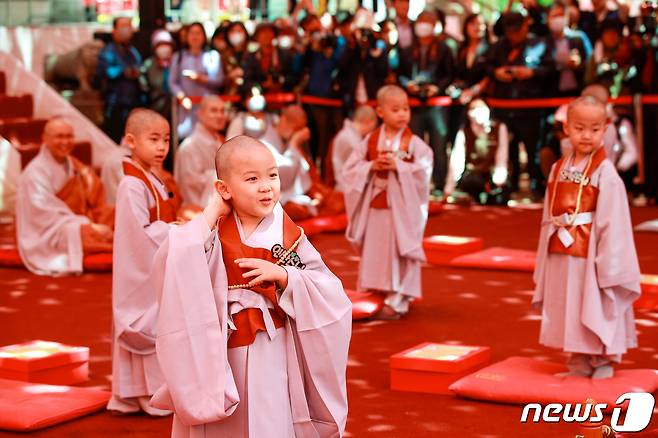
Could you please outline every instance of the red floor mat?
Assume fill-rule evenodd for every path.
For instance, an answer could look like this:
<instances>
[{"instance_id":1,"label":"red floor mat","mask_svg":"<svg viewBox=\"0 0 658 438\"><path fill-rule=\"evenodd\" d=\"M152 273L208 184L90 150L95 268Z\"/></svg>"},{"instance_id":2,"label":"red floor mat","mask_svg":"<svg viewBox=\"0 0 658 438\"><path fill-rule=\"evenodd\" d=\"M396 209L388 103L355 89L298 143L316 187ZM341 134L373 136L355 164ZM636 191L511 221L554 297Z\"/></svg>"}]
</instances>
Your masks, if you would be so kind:
<instances>
[{"instance_id":1,"label":"red floor mat","mask_svg":"<svg viewBox=\"0 0 658 438\"><path fill-rule=\"evenodd\" d=\"M457 257L450 261L449 265L453 267L466 268L529 272L534 272L536 252L531 251L499 247L493 247L485 250Z\"/></svg>"},{"instance_id":2,"label":"red floor mat","mask_svg":"<svg viewBox=\"0 0 658 438\"><path fill-rule=\"evenodd\" d=\"M90 255L84 257L83 262L84 271L103 272L107 272L112 270L112 253L99 253ZM0 249L0 267L11 268L18 268L25 269L18 251L15 246L6 246L1 248Z\"/></svg>"}]
</instances>

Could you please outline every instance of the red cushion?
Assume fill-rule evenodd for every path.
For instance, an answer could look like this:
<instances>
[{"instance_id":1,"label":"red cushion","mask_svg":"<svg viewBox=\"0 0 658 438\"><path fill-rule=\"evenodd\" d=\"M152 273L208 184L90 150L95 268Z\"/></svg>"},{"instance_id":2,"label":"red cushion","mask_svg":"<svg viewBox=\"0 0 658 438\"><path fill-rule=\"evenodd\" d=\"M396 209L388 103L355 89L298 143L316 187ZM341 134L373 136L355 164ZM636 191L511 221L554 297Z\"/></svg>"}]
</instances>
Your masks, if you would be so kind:
<instances>
[{"instance_id":1,"label":"red cushion","mask_svg":"<svg viewBox=\"0 0 658 438\"><path fill-rule=\"evenodd\" d=\"M493 247L485 250L457 257L449 262L449 266L463 268L502 270L530 272L534 272L536 254L534 251L520 250L501 247Z\"/></svg>"},{"instance_id":2,"label":"red cushion","mask_svg":"<svg viewBox=\"0 0 658 438\"><path fill-rule=\"evenodd\" d=\"M649 310L658 309L658 275L642 275L641 289L642 293L639 298L635 301L634 306L637 309L645 309Z\"/></svg>"},{"instance_id":3,"label":"red cushion","mask_svg":"<svg viewBox=\"0 0 658 438\"><path fill-rule=\"evenodd\" d=\"M83 267L85 271L99 271L106 272L112 270L112 253L99 253L85 256L83 262ZM8 246L9 247L0 248L0 267L9 268L24 268L23 264L18 251L16 247Z\"/></svg>"},{"instance_id":4,"label":"red cushion","mask_svg":"<svg viewBox=\"0 0 658 438\"><path fill-rule=\"evenodd\" d=\"M323 232L340 232L345 231L347 224L347 217L344 213L340 215L332 216L320 216L304 220L299 222L298 225L303 228L307 236L311 236Z\"/></svg>"},{"instance_id":5,"label":"red cushion","mask_svg":"<svg viewBox=\"0 0 658 438\"><path fill-rule=\"evenodd\" d=\"M0 379L0 429L16 431L32 431L73 419L104 409L110 397L110 393L93 389L28 383L10 380Z\"/></svg>"},{"instance_id":6,"label":"red cushion","mask_svg":"<svg viewBox=\"0 0 658 438\"><path fill-rule=\"evenodd\" d=\"M8 246L0 248L0 267L9 268L20 268L24 267L24 266L18 252L17 248L13 246Z\"/></svg>"},{"instance_id":7,"label":"red cushion","mask_svg":"<svg viewBox=\"0 0 658 438\"><path fill-rule=\"evenodd\" d=\"M428 207L428 213L431 217L432 216L436 215L443 211L444 206L443 202L439 201L430 201Z\"/></svg>"},{"instance_id":8,"label":"red cushion","mask_svg":"<svg viewBox=\"0 0 658 438\"><path fill-rule=\"evenodd\" d=\"M383 307L384 297L380 294L369 292L360 292L349 290L345 290L348 297L352 303L352 320L359 320L371 317L378 312Z\"/></svg>"},{"instance_id":9,"label":"red cushion","mask_svg":"<svg viewBox=\"0 0 658 438\"><path fill-rule=\"evenodd\" d=\"M423 238L423 247L428 263L438 265L445 265L451 260L459 256L482 250L484 246L483 238L473 237L452 236L444 235L433 235Z\"/></svg>"},{"instance_id":10,"label":"red cushion","mask_svg":"<svg viewBox=\"0 0 658 438\"><path fill-rule=\"evenodd\" d=\"M584 377L558 377L554 375L566 371L565 365L524 357L512 357L482 369L459 380L450 386L450 390L462 397L479 400L516 404L539 403L543 405L550 403L583 403L590 397L598 403L606 403L613 408L618 397L627 392L646 392L653 393L658 387L658 370L643 369L627 370L615 370L615 377L608 379L595 380Z\"/></svg>"},{"instance_id":11,"label":"red cushion","mask_svg":"<svg viewBox=\"0 0 658 438\"><path fill-rule=\"evenodd\" d=\"M83 262L83 269L86 271L112 271L112 252L108 253L101 253L89 255L85 256Z\"/></svg>"}]
</instances>

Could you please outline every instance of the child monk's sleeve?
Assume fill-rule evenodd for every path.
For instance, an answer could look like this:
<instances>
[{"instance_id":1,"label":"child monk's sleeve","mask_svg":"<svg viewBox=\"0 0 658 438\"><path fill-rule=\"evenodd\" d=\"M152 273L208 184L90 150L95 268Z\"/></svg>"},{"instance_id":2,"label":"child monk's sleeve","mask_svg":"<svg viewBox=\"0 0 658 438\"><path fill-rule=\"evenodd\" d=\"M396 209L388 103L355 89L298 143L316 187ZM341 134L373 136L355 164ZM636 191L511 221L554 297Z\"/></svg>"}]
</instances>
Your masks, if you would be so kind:
<instances>
[{"instance_id":1,"label":"child monk's sleeve","mask_svg":"<svg viewBox=\"0 0 658 438\"><path fill-rule=\"evenodd\" d=\"M205 243L212 234L202 214L183 226L171 228L167 241L158 252L155 276L160 282L155 288L161 292L157 331L156 350L165 383L152 398L151 403L158 408L173 409L180 421L189 426L219 421L232 414L239 401L238 393L227 358L228 318L227 302L228 288L223 260L216 240L211 254L207 259Z\"/></svg>"},{"instance_id":2,"label":"child monk's sleeve","mask_svg":"<svg viewBox=\"0 0 658 438\"><path fill-rule=\"evenodd\" d=\"M322 436L342 436L347 417L346 370L351 329L351 304L344 291L340 280L326 267L319 254L304 237L297 250L300 260L306 265L304 269L286 266L288 274L288 285L280 297L279 304L289 317L286 328L288 339L289 377L294 418L320 422L327 434Z\"/></svg>"},{"instance_id":3,"label":"child monk's sleeve","mask_svg":"<svg viewBox=\"0 0 658 438\"><path fill-rule=\"evenodd\" d=\"M624 307L630 306L640 293L640 284L641 276L633 236L628 199L624 184L611 163L606 162L602 164L599 185L600 189L596 209L594 228L597 237L596 246L596 269L598 282L601 289L614 293L614 300L624 302Z\"/></svg>"},{"instance_id":4,"label":"child monk's sleeve","mask_svg":"<svg viewBox=\"0 0 658 438\"><path fill-rule=\"evenodd\" d=\"M346 212L349 220L346 232L346 237L353 245L360 246L364 235L369 207L372 195L372 188L370 183L372 179L372 175L371 171L373 162L366 159L368 138L358 145L355 145L351 154L344 165L342 173L345 201Z\"/></svg>"}]
</instances>

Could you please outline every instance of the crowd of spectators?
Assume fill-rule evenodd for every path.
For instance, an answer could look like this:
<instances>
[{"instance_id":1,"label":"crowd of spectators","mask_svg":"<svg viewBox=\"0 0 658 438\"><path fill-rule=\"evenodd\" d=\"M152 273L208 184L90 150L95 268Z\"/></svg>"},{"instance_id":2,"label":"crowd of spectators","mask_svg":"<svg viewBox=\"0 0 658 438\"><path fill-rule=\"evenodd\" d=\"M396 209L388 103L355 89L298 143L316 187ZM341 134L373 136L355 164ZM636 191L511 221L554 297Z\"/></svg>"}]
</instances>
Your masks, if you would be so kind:
<instances>
[{"instance_id":1,"label":"crowd of spectators","mask_svg":"<svg viewBox=\"0 0 658 438\"><path fill-rule=\"evenodd\" d=\"M544 8L534 0L512 1L496 21L487 23L479 13L464 15L461 36L446 33L446 16L440 9L426 9L412 20L408 17L409 1L395 0L390 18L376 24L372 13L364 9L335 16L319 16L310 8L298 10L291 17L250 23L224 21L212 32L201 23L189 23L174 35L162 29L152 35L152 52L144 58L131 46L132 30L130 18L119 18L114 21L112 41L99 55L97 77L105 99L105 130L118 144L128 112L136 106L148 106L171 119L173 101L179 140L189 135L195 122L196 98L210 94L236 96L236 109L244 111L254 93L267 96L286 94L313 96L305 105L312 133L308 151L319 166L326 157L333 137L357 107L371 103L381 85L396 83L403 87L416 102L412 109L412 130L430 143L436 157L432 184L440 191L445 186L450 152L456 135L465 122L468 105L483 98L524 99L578 96L587 85L601 84L612 98L639 93L658 93L658 59L655 4L645 1L638 17L630 17L625 7L610 8L611 1L592 0L593 11L581 11L577 0L559 0ZM521 172L519 144L525 148L530 187L535 194L542 194L546 176L544 157L554 160L561 154L553 108L497 108L492 104L490 116L493 122L504 124L509 134L510 177L506 183L510 191L518 191ZM636 188L629 177L629 191L643 191L650 197L656 197L658 107L645 107L644 152L647 178L645 186ZM634 127L636 115L628 104L612 106L615 115ZM277 111L276 103L267 109Z\"/></svg>"}]
</instances>

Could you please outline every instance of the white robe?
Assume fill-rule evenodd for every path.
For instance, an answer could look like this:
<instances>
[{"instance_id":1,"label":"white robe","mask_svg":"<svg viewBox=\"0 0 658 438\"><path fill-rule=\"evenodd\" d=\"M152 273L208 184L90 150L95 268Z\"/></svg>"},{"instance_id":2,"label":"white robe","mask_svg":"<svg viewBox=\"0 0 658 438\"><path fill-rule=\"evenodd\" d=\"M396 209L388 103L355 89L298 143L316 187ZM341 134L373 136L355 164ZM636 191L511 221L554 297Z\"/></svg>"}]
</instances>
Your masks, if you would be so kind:
<instances>
[{"instance_id":1,"label":"white robe","mask_svg":"<svg viewBox=\"0 0 658 438\"><path fill-rule=\"evenodd\" d=\"M4 213L15 214L16 197L18 181L21 171L21 155L9 141L0 136L0 213Z\"/></svg>"},{"instance_id":2,"label":"white robe","mask_svg":"<svg viewBox=\"0 0 658 438\"><path fill-rule=\"evenodd\" d=\"M27 166L19 178L16 207L16 226L18 247L21 258L26 267L32 272L39 275L63 275L81 273L83 269L83 250L80 226L91 222L88 217L74 214L66 203L57 197L57 194L74 174L72 162L58 163L46 146L42 146L40 152Z\"/></svg>"},{"instance_id":3,"label":"white robe","mask_svg":"<svg viewBox=\"0 0 658 438\"><path fill-rule=\"evenodd\" d=\"M289 286L279 295L279 305L287 314L285 327L258 333L254 343L246 347L227 348L231 315L241 308L260 308L268 326L268 303L263 296L244 289L228 290L227 278L223 260L220 239L209 228L203 217L198 217L190 222L171 231L167 242L158 253L162 293L158 323L157 352L166 383L151 400L154 406L175 411L172 434L175 438L226 437L236 438L273 436L293 438L342 436L347 418L347 405L345 372L351 327L351 306L338 279L328 270L311 244L304 237L296 250L306 267L302 270L286 266ZM274 212L262 221L248 238L240 231L244 244L270 249L274 243L283 243L282 208L278 204Z\"/></svg>"},{"instance_id":4,"label":"white robe","mask_svg":"<svg viewBox=\"0 0 658 438\"><path fill-rule=\"evenodd\" d=\"M206 206L212 197L214 191L213 185L217 178L215 164L215 155L221 144L217 137L207 130L201 123L197 123L191 135L185 139L176 152L174 171L174 177L180 189L185 204L191 204L202 207Z\"/></svg>"},{"instance_id":5,"label":"white robe","mask_svg":"<svg viewBox=\"0 0 658 438\"><path fill-rule=\"evenodd\" d=\"M112 282L113 328L113 366L112 393L122 399L152 395L164 383L155 352L156 326L158 310L157 296L152 283L152 273L156 251L166 239L171 225L161 221L150 222L149 209L155 206L155 200L149 188L138 178L131 176L124 176L118 186L115 222ZM148 173L148 177L164 200L168 199L168 192L158 178Z\"/></svg>"},{"instance_id":6,"label":"white robe","mask_svg":"<svg viewBox=\"0 0 658 438\"><path fill-rule=\"evenodd\" d=\"M344 173L347 190L345 194L347 212L349 221L345 236L361 253L358 284L360 289L390 292L410 298L421 297L421 265L425 260L422 241L428 214L429 190L433 159L433 152L420 138L413 136L409 145L409 152L415 157L412 163L396 158L397 172L389 172L387 179L378 178L371 170L373 162L367 160L368 138L357 146L346 164ZM399 150L403 130L398 132L390 146L386 146L383 125L379 137L378 150ZM388 209L370 209L370 203L375 196L386 189L388 196Z\"/></svg>"},{"instance_id":7,"label":"white robe","mask_svg":"<svg viewBox=\"0 0 658 438\"><path fill-rule=\"evenodd\" d=\"M333 141L331 152L331 160L334 174L334 178L336 183L335 190L342 192L346 190L344 179L344 167L355 147L360 144L363 138L350 119L346 119L341 130L336 135Z\"/></svg>"}]
</instances>

